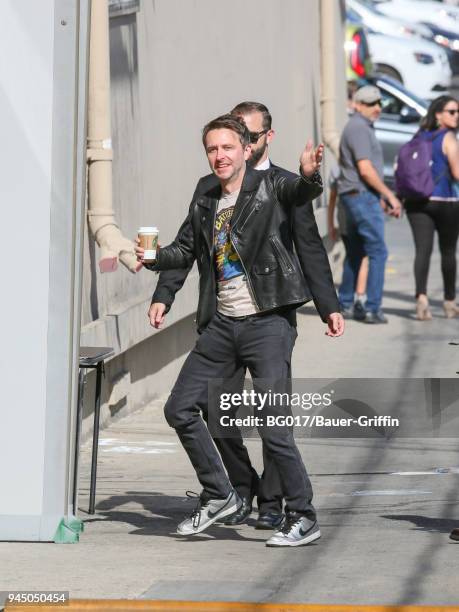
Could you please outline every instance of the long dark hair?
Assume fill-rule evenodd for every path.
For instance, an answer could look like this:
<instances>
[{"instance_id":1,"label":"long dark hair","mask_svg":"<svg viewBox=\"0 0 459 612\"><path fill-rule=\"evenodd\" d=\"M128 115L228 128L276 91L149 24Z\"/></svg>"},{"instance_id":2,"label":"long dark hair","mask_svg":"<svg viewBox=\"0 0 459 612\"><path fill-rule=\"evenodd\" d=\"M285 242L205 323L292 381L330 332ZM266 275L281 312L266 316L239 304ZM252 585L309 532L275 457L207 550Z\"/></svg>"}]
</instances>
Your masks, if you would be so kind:
<instances>
[{"instance_id":1,"label":"long dark hair","mask_svg":"<svg viewBox=\"0 0 459 612\"><path fill-rule=\"evenodd\" d=\"M452 96L448 95L442 95L432 101L428 109L426 116L422 120L419 127L423 130L430 131L436 130L438 127L436 116L437 113L442 112L447 104L452 101L458 103L457 99Z\"/></svg>"}]
</instances>

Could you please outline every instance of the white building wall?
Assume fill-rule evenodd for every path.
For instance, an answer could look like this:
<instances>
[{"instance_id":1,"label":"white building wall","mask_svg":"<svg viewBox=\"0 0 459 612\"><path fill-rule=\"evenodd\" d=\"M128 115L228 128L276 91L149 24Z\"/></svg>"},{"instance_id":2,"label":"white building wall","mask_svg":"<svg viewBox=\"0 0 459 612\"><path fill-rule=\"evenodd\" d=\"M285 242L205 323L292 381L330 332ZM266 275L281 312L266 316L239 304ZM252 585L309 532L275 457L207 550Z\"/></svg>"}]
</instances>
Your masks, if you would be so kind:
<instances>
[{"instance_id":1,"label":"white building wall","mask_svg":"<svg viewBox=\"0 0 459 612\"><path fill-rule=\"evenodd\" d=\"M47 341L50 235L53 73L54 13L53 2L44 3L42 10L33 11L30 2L9 2L4 4L0 28L2 47L10 52L0 54L2 140L7 146L0 147L2 205L2 237L4 247L17 264L4 266L3 283L9 299L0 301L0 333L3 349L0 356L0 370L2 374L2 396L8 400L3 406L0 430L0 446L9 464L17 465L20 470L0 469L0 492L16 490L17 495L0 495L0 514L41 514L42 504L43 461L24 461L24 449L43 446L46 402ZM26 479L31 486L17 489L17 477ZM29 103L34 91L34 104Z\"/></svg>"},{"instance_id":2,"label":"white building wall","mask_svg":"<svg viewBox=\"0 0 459 612\"><path fill-rule=\"evenodd\" d=\"M4 0L0 25L0 114L2 118L2 142L0 152L2 217L1 239L10 259L3 272L4 297L0 302L0 335L2 342L0 361L2 404L0 417L0 539L53 540L62 521L67 520L69 513L68 501L72 438L71 433L79 334L79 302L78 287L81 215L84 135L85 68L86 32L80 35L87 21L87 0Z\"/></svg>"}]
</instances>

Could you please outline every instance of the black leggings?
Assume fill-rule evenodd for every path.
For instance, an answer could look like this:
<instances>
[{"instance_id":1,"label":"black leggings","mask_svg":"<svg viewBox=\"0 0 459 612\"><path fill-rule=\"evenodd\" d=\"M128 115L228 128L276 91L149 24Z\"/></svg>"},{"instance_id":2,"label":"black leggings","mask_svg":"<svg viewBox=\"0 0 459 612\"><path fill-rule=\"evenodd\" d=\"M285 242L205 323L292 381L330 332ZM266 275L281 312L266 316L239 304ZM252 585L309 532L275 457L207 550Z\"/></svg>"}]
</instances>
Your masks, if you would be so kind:
<instances>
[{"instance_id":1,"label":"black leggings","mask_svg":"<svg viewBox=\"0 0 459 612\"><path fill-rule=\"evenodd\" d=\"M456 249L459 233L459 202L439 201L429 201L427 202L406 202L405 205L409 222L412 230L416 250L414 266L414 270L416 285L416 297L421 294L427 294L427 281L435 231L438 233L441 258L441 268L444 286L444 300L454 300L456 296Z\"/></svg>"}]
</instances>

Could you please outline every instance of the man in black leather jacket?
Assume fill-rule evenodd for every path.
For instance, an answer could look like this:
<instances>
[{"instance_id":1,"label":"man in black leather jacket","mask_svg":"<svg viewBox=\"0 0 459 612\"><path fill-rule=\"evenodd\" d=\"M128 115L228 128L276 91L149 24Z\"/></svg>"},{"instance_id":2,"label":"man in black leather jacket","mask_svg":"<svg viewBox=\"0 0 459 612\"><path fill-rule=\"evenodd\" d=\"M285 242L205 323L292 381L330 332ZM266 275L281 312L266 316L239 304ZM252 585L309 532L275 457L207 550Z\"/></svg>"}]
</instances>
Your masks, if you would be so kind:
<instances>
[{"instance_id":1,"label":"man in black leather jacket","mask_svg":"<svg viewBox=\"0 0 459 612\"><path fill-rule=\"evenodd\" d=\"M321 162L323 146L314 150L311 142L305 147L300 162L301 177L289 178L277 171L255 172L245 166L250 154L249 135L246 126L229 114L212 121L204 128L203 139L209 163L220 184L209 188L209 178L201 179L186 218L174 242L160 250L153 270L188 268L196 258L200 274L200 286L197 326L203 332L184 365L165 408L166 420L175 428L204 488L195 512L178 526L178 532L184 535L198 533L217 520L234 512L239 504L208 431L194 406L206 392L209 380L231 376L242 366L248 367L254 380L267 378L278 381L276 391L288 389L288 373L295 332L286 313L291 307L299 306L310 298L293 245L291 227L291 209L298 204L309 201L321 193L321 181L317 171ZM321 536L312 504L312 487L289 428L264 428L264 443L281 477L287 516L284 526L266 543L270 546L294 546L306 544ZM329 274L328 259L324 268L323 249L310 207L317 241L312 240L307 273L313 278ZM339 312L322 313L328 324L327 335L340 336L345 328ZM138 256L142 258L142 249L137 248Z\"/></svg>"},{"instance_id":2,"label":"man in black leather jacket","mask_svg":"<svg viewBox=\"0 0 459 612\"><path fill-rule=\"evenodd\" d=\"M263 456L264 469L261 480L252 465L241 435L236 429L234 437L214 437L214 441L219 451L231 482L241 498L242 506L237 512L225 519L225 524L234 525L244 522L251 513L253 497L257 494L259 515L255 525L255 529L271 529L279 527L284 517L282 510L282 492L277 472L274 465L264 451ZM268 148L275 135L272 125L272 118L268 108L259 102L241 102L232 109L231 114L242 118L249 129L251 141L251 155L249 165L257 170L275 169L293 179L293 173L273 165L268 156ZM308 275L308 268L310 249L315 243L318 254L322 256L324 271L327 266L326 255L317 243L314 220L309 206L303 205L293 207L291 214L291 226L294 245L304 277ZM148 315L152 326L159 328L164 321L165 315L170 309L177 293L182 287L192 268L165 271L160 274L153 296ZM328 268L328 273L311 279L312 288L309 292L323 315L339 310L338 302L334 288L331 272ZM242 388L244 383L245 369L237 373L234 388ZM217 177L211 173L205 180L209 189L219 185ZM207 396L199 407L205 419L207 419ZM296 325L295 308L288 313L292 323Z\"/></svg>"}]
</instances>

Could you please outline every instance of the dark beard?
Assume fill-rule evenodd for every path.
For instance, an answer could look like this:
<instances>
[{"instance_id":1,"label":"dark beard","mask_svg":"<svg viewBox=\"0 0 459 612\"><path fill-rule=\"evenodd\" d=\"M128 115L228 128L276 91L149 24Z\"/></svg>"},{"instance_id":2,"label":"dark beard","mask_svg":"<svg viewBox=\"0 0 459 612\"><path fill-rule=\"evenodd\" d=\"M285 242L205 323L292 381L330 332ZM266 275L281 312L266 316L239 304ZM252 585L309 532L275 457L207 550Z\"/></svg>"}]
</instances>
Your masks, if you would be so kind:
<instances>
[{"instance_id":1,"label":"dark beard","mask_svg":"<svg viewBox=\"0 0 459 612\"><path fill-rule=\"evenodd\" d=\"M265 144L265 146L255 151L253 151L251 156L247 162L247 163L251 168L255 168L267 149L267 144Z\"/></svg>"}]
</instances>

